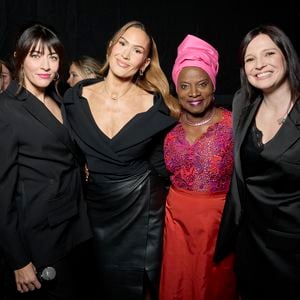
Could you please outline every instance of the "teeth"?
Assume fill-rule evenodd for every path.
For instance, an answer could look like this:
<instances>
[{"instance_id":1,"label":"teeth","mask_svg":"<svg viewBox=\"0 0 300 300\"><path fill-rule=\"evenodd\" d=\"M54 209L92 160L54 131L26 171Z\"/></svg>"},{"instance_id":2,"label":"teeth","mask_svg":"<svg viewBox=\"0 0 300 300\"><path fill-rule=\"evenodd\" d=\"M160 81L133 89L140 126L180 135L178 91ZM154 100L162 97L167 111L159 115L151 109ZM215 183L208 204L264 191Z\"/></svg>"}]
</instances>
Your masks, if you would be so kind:
<instances>
[{"instance_id":1,"label":"teeth","mask_svg":"<svg viewBox=\"0 0 300 300\"><path fill-rule=\"evenodd\" d=\"M265 73L260 73L256 75L258 78L266 76L272 73L270 72L263 72Z\"/></svg>"}]
</instances>

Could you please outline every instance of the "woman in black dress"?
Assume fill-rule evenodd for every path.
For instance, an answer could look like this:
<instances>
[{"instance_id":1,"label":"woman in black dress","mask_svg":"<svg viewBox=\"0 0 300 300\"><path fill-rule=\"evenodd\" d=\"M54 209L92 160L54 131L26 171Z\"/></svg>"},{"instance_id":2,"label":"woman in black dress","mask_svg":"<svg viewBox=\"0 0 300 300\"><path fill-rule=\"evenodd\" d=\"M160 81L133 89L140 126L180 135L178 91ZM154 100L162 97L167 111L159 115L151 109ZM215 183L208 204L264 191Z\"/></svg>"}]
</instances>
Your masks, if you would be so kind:
<instances>
[{"instance_id":1,"label":"woman in black dress","mask_svg":"<svg viewBox=\"0 0 300 300\"><path fill-rule=\"evenodd\" d=\"M165 198L166 197L168 178L163 159L162 147L165 134L175 123L179 112L177 103L170 94L168 82L160 67L156 45L141 23L134 21L124 25L111 39L107 51L107 60L102 69L103 79L93 79L81 82L64 95L68 118L76 135L79 144L86 156L89 175L87 186L87 195L88 209L95 235L93 246L93 264L95 283L95 294L103 299L141 299L146 298L157 299L160 267Z\"/></svg>"}]
</instances>

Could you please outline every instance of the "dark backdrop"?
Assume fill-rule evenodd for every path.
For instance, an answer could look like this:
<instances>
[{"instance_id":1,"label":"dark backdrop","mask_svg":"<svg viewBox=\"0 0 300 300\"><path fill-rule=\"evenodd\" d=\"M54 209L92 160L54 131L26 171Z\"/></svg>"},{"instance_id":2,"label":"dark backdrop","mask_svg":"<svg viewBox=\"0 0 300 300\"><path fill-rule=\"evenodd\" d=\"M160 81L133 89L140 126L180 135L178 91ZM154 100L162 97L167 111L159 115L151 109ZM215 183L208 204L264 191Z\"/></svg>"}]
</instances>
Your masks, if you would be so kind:
<instances>
[{"instance_id":1,"label":"dark backdrop","mask_svg":"<svg viewBox=\"0 0 300 300\"><path fill-rule=\"evenodd\" d=\"M91 55L103 62L107 41L118 28L126 22L134 19L142 21L149 27L157 43L162 67L171 83L171 75L172 65L176 56L176 49L178 45L187 34L194 34L208 41L218 49L220 56L220 69L217 81L217 94L224 95L232 95L239 86L239 70L237 54L240 41L248 30L261 24L271 23L279 26L290 36L299 54L300 18L300 4L292 4L287 1L280 2L277 8L274 2L263 7L263 4L250 1L242 1L238 4L232 4L227 1L219 2L186 0L176 4L172 1L160 1L100 0L0 0L0 57L7 59L13 52L16 34L21 26L31 21L40 21L54 27L58 32L65 46L66 53L65 60L65 68L66 74L70 60L82 54ZM226 8L220 8L221 3L226 6Z\"/></svg>"}]
</instances>

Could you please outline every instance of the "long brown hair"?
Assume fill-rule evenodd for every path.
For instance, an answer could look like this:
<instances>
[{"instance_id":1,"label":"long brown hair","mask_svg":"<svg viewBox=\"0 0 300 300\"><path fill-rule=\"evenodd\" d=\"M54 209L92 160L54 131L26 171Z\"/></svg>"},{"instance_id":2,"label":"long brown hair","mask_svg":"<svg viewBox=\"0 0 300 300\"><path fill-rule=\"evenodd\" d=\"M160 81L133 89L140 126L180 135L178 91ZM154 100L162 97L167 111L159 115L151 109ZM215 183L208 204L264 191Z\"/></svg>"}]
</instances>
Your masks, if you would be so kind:
<instances>
[{"instance_id":1,"label":"long brown hair","mask_svg":"<svg viewBox=\"0 0 300 300\"><path fill-rule=\"evenodd\" d=\"M169 109L172 116L178 119L180 114L180 109L177 100L171 95L169 83L160 65L158 52L156 44L153 38L146 29L144 24L138 21L130 21L120 28L113 36L109 42L106 53L109 58L112 48L118 41L123 34L130 28L133 27L138 28L145 32L149 38L148 57L151 61L141 76L138 72L133 79L137 86L148 92L153 93L160 93ZM100 71L103 76L105 76L109 69L109 63L107 59Z\"/></svg>"},{"instance_id":2,"label":"long brown hair","mask_svg":"<svg viewBox=\"0 0 300 300\"><path fill-rule=\"evenodd\" d=\"M300 61L297 53L291 41L287 35L281 29L276 26L272 25L261 25L249 31L244 38L241 43L239 51L240 67L240 74L241 88L250 102L254 100L257 96L262 94L262 91L256 88L250 84L247 78L244 67L244 59L247 48L249 44L254 38L260 34L264 34L270 37L270 38L277 46L282 52L287 66L287 77L291 90L292 100L298 99L300 95Z\"/></svg>"}]
</instances>

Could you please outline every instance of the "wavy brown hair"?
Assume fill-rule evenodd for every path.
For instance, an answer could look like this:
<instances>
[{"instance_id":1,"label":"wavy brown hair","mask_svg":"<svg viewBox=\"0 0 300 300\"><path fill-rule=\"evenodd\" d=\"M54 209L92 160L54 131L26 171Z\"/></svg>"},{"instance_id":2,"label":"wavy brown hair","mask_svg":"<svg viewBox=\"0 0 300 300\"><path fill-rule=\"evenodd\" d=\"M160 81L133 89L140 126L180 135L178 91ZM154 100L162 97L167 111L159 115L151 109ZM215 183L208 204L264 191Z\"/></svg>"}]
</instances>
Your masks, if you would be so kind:
<instances>
[{"instance_id":1,"label":"wavy brown hair","mask_svg":"<svg viewBox=\"0 0 300 300\"><path fill-rule=\"evenodd\" d=\"M149 38L149 44L147 57L150 58L150 63L147 67L142 76L138 73L134 76L133 80L137 86L150 93L160 93L170 111L170 113L173 117L178 118L180 114L180 110L178 102L174 96L170 92L170 88L169 83L160 65L158 52L156 44L153 38L146 29L144 24L138 21L130 21L121 27L113 36L109 42L106 53L109 58L112 48L118 41L127 30L132 27L138 28L145 32ZM109 64L107 59L100 71L103 76L105 76L109 69Z\"/></svg>"}]
</instances>

